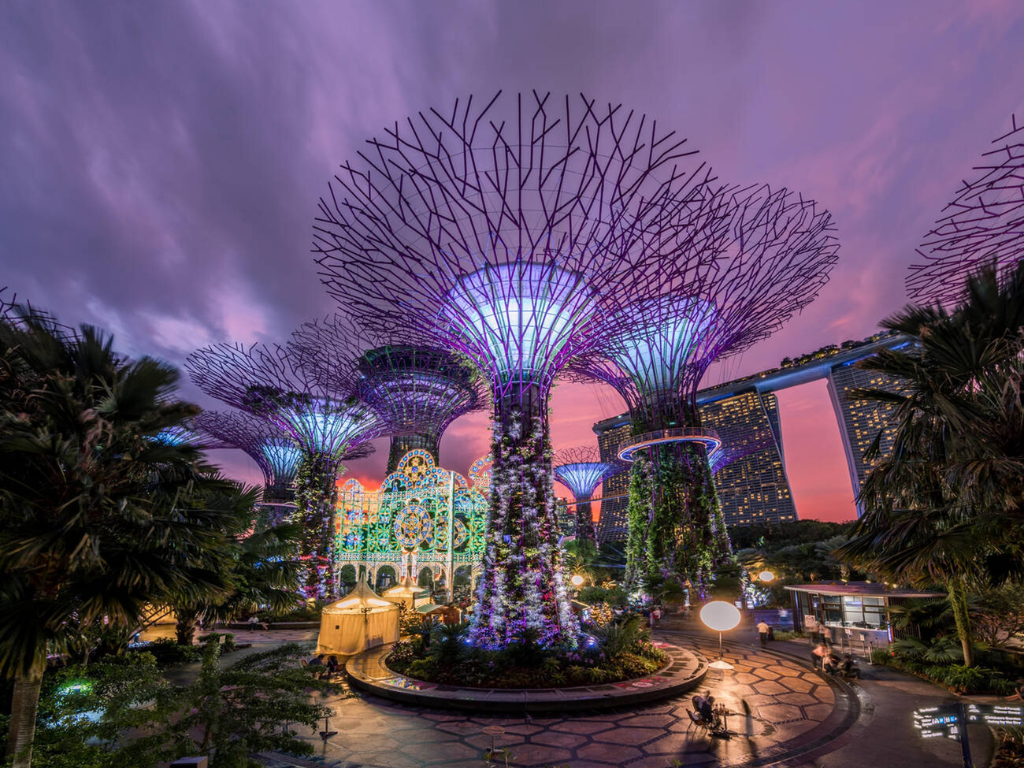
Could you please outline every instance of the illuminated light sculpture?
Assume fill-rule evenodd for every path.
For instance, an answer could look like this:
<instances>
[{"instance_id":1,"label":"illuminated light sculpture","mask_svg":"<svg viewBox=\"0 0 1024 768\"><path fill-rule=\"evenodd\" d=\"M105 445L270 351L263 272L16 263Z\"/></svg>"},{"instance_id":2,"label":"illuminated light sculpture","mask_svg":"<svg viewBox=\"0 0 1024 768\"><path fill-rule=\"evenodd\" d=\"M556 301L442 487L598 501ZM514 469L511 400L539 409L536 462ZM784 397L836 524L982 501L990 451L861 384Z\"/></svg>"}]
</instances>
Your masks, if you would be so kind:
<instances>
[{"instance_id":1,"label":"illuminated light sculpture","mask_svg":"<svg viewBox=\"0 0 1024 768\"><path fill-rule=\"evenodd\" d=\"M413 449L425 449L438 463L440 439L447 427L458 417L483 407L486 399L483 379L468 360L452 352L429 345L413 343L411 339L385 338L359 331L343 315L304 324L293 336L298 347L324 351L333 360L354 360L357 377L355 387L361 399L373 408L385 422L391 442L386 473L396 472L400 459ZM352 339L359 339L364 351L353 348Z\"/></svg>"},{"instance_id":2,"label":"illuminated light sculpture","mask_svg":"<svg viewBox=\"0 0 1024 768\"><path fill-rule=\"evenodd\" d=\"M735 667L724 660L724 652L722 644L722 633L736 628L741 620L741 614L735 605L722 601L712 601L705 604L700 611L700 619L707 627L719 633L720 647L719 659L709 664L709 668L724 670L729 670Z\"/></svg>"},{"instance_id":3,"label":"illuminated light sculpture","mask_svg":"<svg viewBox=\"0 0 1024 768\"><path fill-rule=\"evenodd\" d=\"M790 192L763 187L717 188L707 211L707 223L686 247L648 272L642 299L618 310L633 323L612 316L589 329L597 341L575 357L571 365L571 378L608 383L620 393L629 408L633 435L619 446L619 458L634 462L630 487L627 580L632 585L671 577L686 582L703 600L713 571L730 556L730 545L709 462L722 443L713 431L702 429L696 398L697 386L712 363L740 352L768 336L815 298L838 257L830 213L816 209L815 203Z\"/></svg>"},{"instance_id":4,"label":"illuminated light sculpture","mask_svg":"<svg viewBox=\"0 0 1024 768\"><path fill-rule=\"evenodd\" d=\"M304 527L300 553L305 562L304 588L308 597L331 597L337 590L332 554L333 520L337 477L342 470L341 462L346 454L383 434L384 426L378 415L356 397L350 381L337 374L343 369L331 371L314 367L314 360L307 356L302 359L294 345L275 346L219 344L193 352L185 362L192 379L208 395L269 422L288 435L303 452L295 481L295 494L298 520Z\"/></svg>"},{"instance_id":5,"label":"illuminated light sculpture","mask_svg":"<svg viewBox=\"0 0 1024 768\"><path fill-rule=\"evenodd\" d=\"M581 540L596 541L596 534L591 509L591 500L596 489L604 480L617 474L624 468L621 464L600 461L599 451L594 446L578 446L558 451L555 456L553 467L556 479L568 488L573 494L576 504L576 537Z\"/></svg>"},{"instance_id":6,"label":"illuminated light sculpture","mask_svg":"<svg viewBox=\"0 0 1024 768\"><path fill-rule=\"evenodd\" d=\"M339 493L336 542L338 566L353 565L358 580L369 579L376 587L383 568L391 568L396 580L416 584L422 569L429 569L435 583L443 579L452 598L456 570L467 569L471 580L478 574L483 551L487 509L487 487L477 478L470 484L461 474L438 468L428 450L415 449L401 459L395 472L388 475L378 491L365 490L356 479L346 480Z\"/></svg>"},{"instance_id":7,"label":"illuminated light sculpture","mask_svg":"<svg viewBox=\"0 0 1024 768\"><path fill-rule=\"evenodd\" d=\"M963 181L953 200L943 210L943 214L917 250L922 262L911 266L906 283L910 299L920 303L941 302L953 306L963 299L969 277L994 264L1001 275L1016 268L1024 256L1024 126L1018 126L1014 115L1011 119L1011 131L993 141L994 148L983 154L983 163L973 169L980 174L972 181Z\"/></svg>"},{"instance_id":8,"label":"illuminated light sculpture","mask_svg":"<svg viewBox=\"0 0 1024 768\"><path fill-rule=\"evenodd\" d=\"M671 261L693 239L707 207L709 171L674 133L660 130L655 122L617 106L534 93L503 101L499 94L479 108L471 98L445 114L433 110L387 129L385 139L372 139L358 162L342 165L314 223L314 246L328 292L364 326L385 333L412 328L439 346L464 354L487 376L494 409L491 521L473 633L475 643L497 648L536 632L542 643L575 642L577 627L559 565L547 409L550 386L571 358L600 340L585 331L602 318L604 328L632 321L617 311L641 298L636 288L662 258Z\"/></svg>"}]
</instances>

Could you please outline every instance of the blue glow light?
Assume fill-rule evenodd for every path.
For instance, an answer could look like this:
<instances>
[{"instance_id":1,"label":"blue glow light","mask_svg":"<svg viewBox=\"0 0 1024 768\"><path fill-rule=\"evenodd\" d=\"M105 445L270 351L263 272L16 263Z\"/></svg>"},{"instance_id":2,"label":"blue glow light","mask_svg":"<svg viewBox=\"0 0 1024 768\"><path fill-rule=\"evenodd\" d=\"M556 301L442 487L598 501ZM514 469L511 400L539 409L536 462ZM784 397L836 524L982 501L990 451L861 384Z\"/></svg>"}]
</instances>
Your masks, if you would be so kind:
<instances>
[{"instance_id":1,"label":"blue glow light","mask_svg":"<svg viewBox=\"0 0 1024 768\"><path fill-rule=\"evenodd\" d=\"M552 265L515 263L497 266L490 265L462 278L449 294L441 312L444 319L461 338L467 352L488 362L498 379L532 381L554 373L549 369L558 361L582 326L596 311L596 296L582 275L560 269Z\"/></svg>"},{"instance_id":2,"label":"blue glow light","mask_svg":"<svg viewBox=\"0 0 1024 768\"><path fill-rule=\"evenodd\" d=\"M595 489L615 467L610 464L599 462L589 462L559 465L553 468L558 480L571 490L577 500L590 499Z\"/></svg>"},{"instance_id":3,"label":"blue glow light","mask_svg":"<svg viewBox=\"0 0 1024 768\"><path fill-rule=\"evenodd\" d=\"M171 427L166 429L162 430L152 437L153 441L166 445L175 446L185 445L193 442L196 437L195 433L182 427Z\"/></svg>"},{"instance_id":4,"label":"blue glow light","mask_svg":"<svg viewBox=\"0 0 1024 768\"><path fill-rule=\"evenodd\" d=\"M315 399L301 405L282 410L277 417L306 451L334 453L349 447L359 438L380 426L379 417L367 407L358 403L346 403L322 399Z\"/></svg>"},{"instance_id":5,"label":"blue glow light","mask_svg":"<svg viewBox=\"0 0 1024 768\"><path fill-rule=\"evenodd\" d=\"M622 370L633 378L641 388L650 391L673 391L678 385L686 366L700 349L701 342L712 328L716 318L715 306L701 299L689 297L666 296L630 307L629 311L636 316L636 324L613 340L609 349L611 357Z\"/></svg>"},{"instance_id":6,"label":"blue glow light","mask_svg":"<svg viewBox=\"0 0 1024 768\"><path fill-rule=\"evenodd\" d=\"M260 450L271 466L275 482L284 482L294 477L299 463L302 457L302 451L290 441L285 439L272 439L261 444Z\"/></svg>"}]
</instances>

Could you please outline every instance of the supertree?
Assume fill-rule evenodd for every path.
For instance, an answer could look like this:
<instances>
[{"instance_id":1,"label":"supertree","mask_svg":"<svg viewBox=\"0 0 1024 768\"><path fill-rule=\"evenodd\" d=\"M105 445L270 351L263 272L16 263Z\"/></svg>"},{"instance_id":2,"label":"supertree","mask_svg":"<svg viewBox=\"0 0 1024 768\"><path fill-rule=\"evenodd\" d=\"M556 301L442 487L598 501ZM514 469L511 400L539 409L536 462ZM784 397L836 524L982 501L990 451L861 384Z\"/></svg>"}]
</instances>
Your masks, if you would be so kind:
<instances>
[{"instance_id":1,"label":"supertree","mask_svg":"<svg viewBox=\"0 0 1024 768\"><path fill-rule=\"evenodd\" d=\"M558 451L554 456L553 469L556 480L560 482L572 492L576 503L576 532L577 539L596 542L596 534L591 511L591 501L596 488L605 480L619 473L625 466L620 463L603 462L600 458L598 449L592 446L576 446Z\"/></svg>"},{"instance_id":2,"label":"supertree","mask_svg":"<svg viewBox=\"0 0 1024 768\"><path fill-rule=\"evenodd\" d=\"M357 163L344 163L322 202L314 227L315 248L328 291L364 325L385 332L410 327L472 360L488 380L493 404L493 470L489 532L473 633L475 643L500 647L530 632L543 642L574 641L576 628L559 568L547 414L549 387L569 360L599 339L584 332L600 318L609 329L620 308L639 299L638 286L660 257L670 260L698 234L704 221L709 171L673 132L659 131L656 123L612 104L602 108L586 98L558 100L535 92L502 102L500 93L479 108L471 98L444 114L433 109L386 130L385 139L372 139Z\"/></svg>"},{"instance_id":3,"label":"supertree","mask_svg":"<svg viewBox=\"0 0 1024 768\"><path fill-rule=\"evenodd\" d=\"M696 398L697 387L711 363L741 352L769 335L814 298L838 257L830 213L816 210L815 203L783 189L774 191L767 187L719 188L716 224L703 239L693 239L691 247L648 274L642 299L619 310L634 321L631 326L613 317L605 328L598 322L591 330L597 341L572 361L573 377L609 383L625 400L631 416L632 437L620 446L620 459L635 462L630 487L629 520L633 545L627 550L629 572L640 573L645 584L668 578L686 580L703 600L711 573L731 555L728 538L709 463L709 454L722 444L714 432L702 429Z\"/></svg>"},{"instance_id":4,"label":"supertree","mask_svg":"<svg viewBox=\"0 0 1024 768\"><path fill-rule=\"evenodd\" d=\"M379 436L384 427L378 415L356 397L350 382L313 368L308 361L300 364L298 352L291 345L279 346L217 344L194 352L187 358L186 367L193 380L204 392L218 400L268 421L287 434L301 449L302 457L295 479L295 496L298 517L304 528L301 553L307 563L304 584L308 596L331 596L335 590L333 560L334 509L336 498L336 482L345 453Z\"/></svg>"},{"instance_id":5,"label":"supertree","mask_svg":"<svg viewBox=\"0 0 1024 768\"><path fill-rule=\"evenodd\" d=\"M459 416L482 408L486 400L484 381L470 361L454 352L420 342L407 331L402 338L386 338L357 329L348 317L337 314L333 317L304 324L293 336L296 345L330 361L344 361L344 365L355 363L357 377L355 386L360 398L374 409L384 421L390 440L387 474L394 472L400 461L410 450L427 449L439 467L439 443L445 429ZM361 349L353 348L352 339L361 339Z\"/></svg>"},{"instance_id":6,"label":"supertree","mask_svg":"<svg viewBox=\"0 0 1024 768\"><path fill-rule=\"evenodd\" d=\"M1001 275L1015 268L1024 257L1024 127L1018 127L1013 115L1010 131L994 140L995 148L984 153L982 164L974 168L980 174L971 181L964 180L952 201L943 209L944 213L916 251L923 261L910 266L907 287L910 298L918 302L939 301L953 306L963 299L969 277L994 264Z\"/></svg>"},{"instance_id":7,"label":"supertree","mask_svg":"<svg viewBox=\"0 0 1024 768\"><path fill-rule=\"evenodd\" d=\"M197 429L247 454L258 466L264 477L263 502L289 501L294 498L293 484L302 455L301 449L288 435L270 422L242 411L208 411L200 412L194 419Z\"/></svg>"}]
</instances>

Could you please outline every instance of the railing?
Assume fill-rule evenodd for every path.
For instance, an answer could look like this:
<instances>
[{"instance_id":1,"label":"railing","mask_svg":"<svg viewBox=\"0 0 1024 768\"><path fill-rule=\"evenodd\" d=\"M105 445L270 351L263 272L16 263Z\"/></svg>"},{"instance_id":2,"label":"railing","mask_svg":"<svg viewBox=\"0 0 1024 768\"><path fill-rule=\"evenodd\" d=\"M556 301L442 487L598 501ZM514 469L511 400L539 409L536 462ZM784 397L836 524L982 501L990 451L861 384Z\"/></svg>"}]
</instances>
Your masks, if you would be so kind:
<instances>
[{"instance_id":1,"label":"railing","mask_svg":"<svg viewBox=\"0 0 1024 768\"><path fill-rule=\"evenodd\" d=\"M618 449L618 457L624 461L633 461L637 452L657 445L682 442L698 442L704 444L708 449L709 456L721 448L722 442L715 430L687 427L658 430L631 437L619 444Z\"/></svg>"}]
</instances>

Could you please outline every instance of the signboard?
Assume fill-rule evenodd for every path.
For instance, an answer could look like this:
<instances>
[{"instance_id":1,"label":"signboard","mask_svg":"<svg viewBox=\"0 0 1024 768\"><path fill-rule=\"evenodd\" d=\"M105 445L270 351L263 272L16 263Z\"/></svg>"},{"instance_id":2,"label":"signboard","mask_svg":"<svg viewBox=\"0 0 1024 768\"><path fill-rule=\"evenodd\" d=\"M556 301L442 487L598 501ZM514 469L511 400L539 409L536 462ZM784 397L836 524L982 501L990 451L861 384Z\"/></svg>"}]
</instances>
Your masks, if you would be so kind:
<instances>
[{"instance_id":1,"label":"signboard","mask_svg":"<svg viewBox=\"0 0 1024 768\"><path fill-rule=\"evenodd\" d=\"M960 731L960 705L955 704L919 709L914 711L914 727L920 731L922 737L927 738L940 737L944 736L959 741Z\"/></svg>"},{"instance_id":2,"label":"signboard","mask_svg":"<svg viewBox=\"0 0 1024 768\"><path fill-rule=\"evenodd\" d=\"M914 710L914 726L920 733L923 738L946 737L960 742L963 756L963 765L967 768L972 766L966 727L970 723L984 723L991 726L1024 726L1024 708L999 705L987 705L956 703Z\"/></svg>"}]
</instances>

